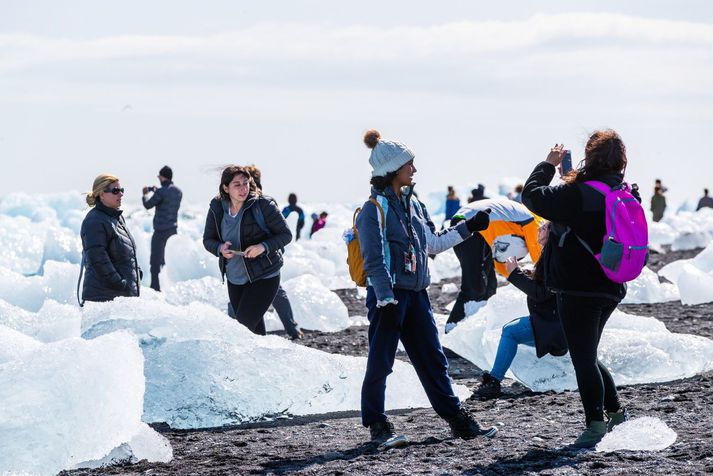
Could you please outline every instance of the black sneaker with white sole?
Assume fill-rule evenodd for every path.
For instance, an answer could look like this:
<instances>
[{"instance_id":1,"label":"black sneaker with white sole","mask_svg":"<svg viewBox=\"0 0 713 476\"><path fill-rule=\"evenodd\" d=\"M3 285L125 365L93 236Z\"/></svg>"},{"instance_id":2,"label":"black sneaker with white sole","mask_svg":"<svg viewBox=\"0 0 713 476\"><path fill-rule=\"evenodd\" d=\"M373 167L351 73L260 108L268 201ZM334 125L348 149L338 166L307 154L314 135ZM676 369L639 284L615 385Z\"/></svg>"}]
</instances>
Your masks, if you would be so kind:
<instances>
[{"instance_id":1,"label":"black sneaker with white sole","mask_svg":"<svg viewBox=\"0 0 713 476\"><path fill-rule=\"evenodd\" d=\"M463 408L462 407L455 416L447 420L448 423L452 431L453 436L465 439L468 439L482 436L492 438L498 431L496 427L492 426L487 428L481 428L480 424L473 418L468 411Z\"/></svg>"}]
</instances>

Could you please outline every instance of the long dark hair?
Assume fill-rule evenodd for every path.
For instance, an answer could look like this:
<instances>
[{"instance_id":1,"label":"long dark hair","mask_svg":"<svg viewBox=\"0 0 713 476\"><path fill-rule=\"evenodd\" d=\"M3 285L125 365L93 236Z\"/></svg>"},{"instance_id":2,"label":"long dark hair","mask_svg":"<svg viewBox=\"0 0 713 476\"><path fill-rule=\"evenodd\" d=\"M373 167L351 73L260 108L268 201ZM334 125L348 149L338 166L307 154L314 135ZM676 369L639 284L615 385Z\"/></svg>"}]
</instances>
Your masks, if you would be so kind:
<instances>
[{"instance_id":1,"label":"long dark hair","mask_svg":"<svg viewBox=\"0 0 713 476\"><path fill-rule=\"evenodd\" d=\"M242 175L249 181L249 195L261 195L261 191L257 187L253 178L249 171L244 167L233 165L225 168L222 172L220 181L218 198L225 200L230 200L229 194L224 191L223 187L229 185L236 175Z\"/></svg>"},{"instance_id":2,"label":"long dark hair","mask_svg":"<svg viewBox=\"0 0 713 476\"><path fill-rule=\"evenodd\" d=\"M585 147L585 157L582 166L568 174L564 179L567 183L581 182L593 179L607 175L624 173L627 165L626 147L618 133L611 129L607 129L594 132L590 137Z\"/></svg>"}]
</instances>

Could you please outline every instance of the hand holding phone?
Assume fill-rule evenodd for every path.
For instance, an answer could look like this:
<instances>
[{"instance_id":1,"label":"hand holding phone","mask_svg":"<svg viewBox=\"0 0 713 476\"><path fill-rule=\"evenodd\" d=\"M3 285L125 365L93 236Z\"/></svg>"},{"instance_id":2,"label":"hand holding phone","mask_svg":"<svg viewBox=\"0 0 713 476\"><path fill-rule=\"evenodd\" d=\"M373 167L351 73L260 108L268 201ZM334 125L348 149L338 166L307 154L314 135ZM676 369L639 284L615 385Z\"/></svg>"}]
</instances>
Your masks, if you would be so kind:
<instances>
[{"instance_id":1,"label":"hand holding phone","mask_svg":"<svg viewBox=\"0 0 713 476\"><path fill-rule=\"evenodd\" d=\"M561 163L561 175L564 176L568 174L573 169L572 165L572 161L571 150L564 150L563 157Z\"/></svg>"}]
</instances>

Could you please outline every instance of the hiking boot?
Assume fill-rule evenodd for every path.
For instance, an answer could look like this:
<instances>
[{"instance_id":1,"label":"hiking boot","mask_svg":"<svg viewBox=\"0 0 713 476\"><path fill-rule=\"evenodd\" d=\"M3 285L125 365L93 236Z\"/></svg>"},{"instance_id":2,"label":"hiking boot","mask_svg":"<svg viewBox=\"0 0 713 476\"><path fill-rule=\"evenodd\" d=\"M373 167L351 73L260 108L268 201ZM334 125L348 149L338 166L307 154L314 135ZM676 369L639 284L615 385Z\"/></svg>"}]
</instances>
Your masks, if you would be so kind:
<instances>
[{"instance_id":1,"label":"hiking boot","mask_svg":"<svg viewBox=\"0 0 713 476\"><path fill-rule=\"evenodd\" d=\"M606 416L608 417L607 431L611 431L616 426L628 420L628 411L624 408L620 408L620 410L616 412L606 412Z\"/></svg>"},{"instance_id":2,"label":"hiking boot","mask_svg":"<svg viewBox=\"0 0 713 476\"><path fill-rule=\"evenodd\" d=\"M496 427L492 426L485 429L481 428L480 424L473 418L468 411L463 408L461 408L455 416L447 420L448 423L452 431L453 436L465 439L468 439L480 436L484 436L490 438L494 436L498 431Z\"/></svg>"},{"instance_id":3,"label":"hiking boot","mask_svg":"<svg viewBox=\"0 0 713 476\"><path fill-rule=\"evenodd\" d=\"M457 325L457 323L453 322L448 322L445 324L445 328L444 330L445 334L447 334L453 330Z\"/></svg>"},{"instance_id":4,"label":"hiking boot","mask_svg":"<svg viewBox=\"0 0 713 476\"><path fill-rule=\"evenodd\" d=\"M599 441L607 434L607 423L603 421L591 421L585 430L571 446L575 448L594 448Z\"/></svg>"},{"instance_id":5,"label":"hiking boot","mask_svg":"<svg viewBox=\"0 0 713 476\"><path fill-rule=\"evenodd\" d=\"M302 340L304 337L304 333L301 329L297 329L296 333L291 335L290 338L290 340Z\"/></svg>"},{"instance_id":6,"label":"hiking boot","mask_svg":"<svg viewBox=\"0 0 713 476\"><path fill-rule=\"evenodd\" d=\"M501 394L501 381L492 376L486 371L482 376L481 380L481 384L475 392L475 394L482 398L487 399L498 398Z\"/></svg>"},{"instance_id":7,"label":"hiking boot","mask_svg":"<svg viewBox=\"0 0 713 476\"><path fill-rule=\"evenodd\" d=\"M369 426L371 441L383 442L394 436L394 427L392 423L388 420L378 421L373 423Z\"/></svg>"}]
</instances>

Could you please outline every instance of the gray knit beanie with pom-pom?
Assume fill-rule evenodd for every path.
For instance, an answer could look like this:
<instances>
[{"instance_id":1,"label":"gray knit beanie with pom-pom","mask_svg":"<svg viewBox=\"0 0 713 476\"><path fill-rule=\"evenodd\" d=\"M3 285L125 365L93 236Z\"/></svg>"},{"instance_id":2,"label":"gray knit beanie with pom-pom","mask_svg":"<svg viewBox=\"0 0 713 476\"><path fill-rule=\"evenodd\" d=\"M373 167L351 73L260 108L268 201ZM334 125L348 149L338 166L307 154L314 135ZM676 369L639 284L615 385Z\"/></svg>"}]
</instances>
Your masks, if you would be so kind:
<instances>
[{"instance_id":1,"label":"gray knit beanie with pom-pom","mask_svg":"<svg viewBox=\"0 0 713 476\"><path fill-rule=\"evenodd\" d=\"M415 155L406 145L396 141L390 141L382 140L379 132L374 129L369 129L364 136L364 143L372 150L368 161L372 167L372 176L384 176L391 172L394 172L410 161L414 159Z\"/></svg>"}]
</instances>

